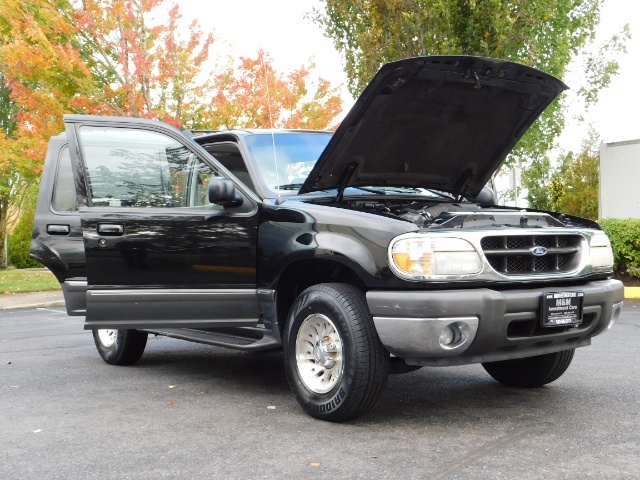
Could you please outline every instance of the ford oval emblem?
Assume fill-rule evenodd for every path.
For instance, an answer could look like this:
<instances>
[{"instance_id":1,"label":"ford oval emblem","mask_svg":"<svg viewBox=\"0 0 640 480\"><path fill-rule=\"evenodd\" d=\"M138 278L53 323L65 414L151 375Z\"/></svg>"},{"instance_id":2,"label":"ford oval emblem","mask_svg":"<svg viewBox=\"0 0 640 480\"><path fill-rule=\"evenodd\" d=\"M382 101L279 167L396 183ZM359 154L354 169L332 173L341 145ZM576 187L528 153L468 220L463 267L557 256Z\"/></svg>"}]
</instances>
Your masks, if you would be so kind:
<instances>
[{"instance_id":1,"label":"ford oval emblem","mask_svg":"<svg viewBox=\"0 0 640 480\"><path fill-rule=\"evenodd\" d=\"M543 256L547 254L548 252L547 248L546 248L542 246L536 246L531 249L531 253L535 256Z\"/></svg>"}]
</instances>

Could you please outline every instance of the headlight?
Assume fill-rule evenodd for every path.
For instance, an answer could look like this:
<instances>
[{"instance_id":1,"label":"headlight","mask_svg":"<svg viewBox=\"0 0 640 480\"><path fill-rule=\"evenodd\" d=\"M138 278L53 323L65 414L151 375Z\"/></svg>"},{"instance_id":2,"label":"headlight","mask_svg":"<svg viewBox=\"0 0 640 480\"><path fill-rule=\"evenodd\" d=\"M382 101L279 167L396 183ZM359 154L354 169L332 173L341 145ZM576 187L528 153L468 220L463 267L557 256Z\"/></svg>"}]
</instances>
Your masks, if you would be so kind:
<instances>
[{"instance_id":1,"label":"headlight","mask_svg":"<svg viewBox=\"0 0 640 480\"><path fill-rule=\"evenodd\" d=\"M437 276L464 275L479 274L482 270L482 263L479 255L470 242L459 238L431 238L411 237L401 239L392 244L390 250L390 260L397 273L404 277L408 276L421 279Z\"/></svg>"},{"instance_id":2,"label":"headlight","mask_svg":"<svg viewBox=\"0 0 640 480\"><path fill-rule=\"evenodd\" d=\"M594 268L609 268L613 267L614 261L612 248L609 240L606 234L602 233L597 233L591 238L590 245L590 251L591 263Z\"/></svg>"}]
</instances>

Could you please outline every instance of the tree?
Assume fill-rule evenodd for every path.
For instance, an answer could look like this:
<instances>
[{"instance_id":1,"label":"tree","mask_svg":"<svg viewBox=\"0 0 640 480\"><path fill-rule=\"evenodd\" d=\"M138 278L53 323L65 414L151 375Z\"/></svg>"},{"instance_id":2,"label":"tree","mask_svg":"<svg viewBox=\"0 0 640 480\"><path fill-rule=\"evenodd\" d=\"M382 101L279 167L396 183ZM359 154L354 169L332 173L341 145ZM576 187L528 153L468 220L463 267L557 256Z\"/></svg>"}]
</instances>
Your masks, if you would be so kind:
<instances>
[{"instance_id":1,"label":"tree","mask_svg":"<svg viewBox=\"0 0 640 480\"><path fill-rule=\"evenodd\" d=\"M16 128L16 120L17 108L14 102L11 101L10 95L11 91L6 84L4 76L0 70L0 131L5 137L12 135Z\"/></svg>"},{"instance_id":2,"label":"tree","mask_svg":"<svg viewBox=\"0 0 640 480\"><path fill-rule=\"evenodd\" d=\"M595 220L598 220L599 196L599 150L600 138L592 128L588 136L582 143L581 151L577 154L570 152L562 157L560 167L552 176L550 190L555 210Z\"/></svg>"},{"instance_id":3,"label":"tree","mask_svg":"<svg viewBox=\"0 0 640 480\"><path fill-rule=\"evenodd\" d=\"M8 260L15 268L21 268L42 267L40 263L30 258L29 254L34 224L34 220L38 191L38 185L35 183L29 186L24 199L19 220L8 236Z\"/></svg>"},{"instance_id":4,"label":"tree","mask_svg":"<svg viewBox=\"0 0 640 480\"><path fill-rule=\"evenodd\" d=\"M217 90L203 116L203 123L214 128L285 128L328 129L342 109L342 101L339 96L337 88L332 88L327 80L320 78L313 84L311 77L314 64L307 65L286 74L280 74L274 68L272 58L261 49L255 58L241 57L237 69L230 68L216 80Z\"/></svg>"},{"instance_id":5,"label":"tree","mask_svg":"<svg viewBox=\"0 0 640 480\"><path fill-rule=\"evenodd\" d=\"M15 204L21 202L25 192L26 185L21 178L20 165L13 165L7 162L10 140L16 129L16 118L17 108L10 98L10 91L5 82L4 76L0 73L0 170L3 174L0 178L0 268L6 268L7 264L6 233L15 221L15 215L11 219L11 213L15 213Z\"/></svg>"},{"instance_id":6,"label":"tree","mask_svg":"<svg viewBox=\"0 0 640 480\"><path fill-rule=\"evenodd\" d=\"M194 115L193 98L206 90L211 80L201 74L213 39L211 34L205 36L196 23L191 23L187 40L181 39L177 32L177 22L180 17L177 6L168 11L168 22L159 22L149 25L146 18L153 16L163 0L85 0L81 3L64 0L4 0L0 7L0 59L13 102L21 108L17 117L16 137L30 140L33 144L26 156L32 159L36 175L46 148L46 140L63 129L62 113L77 113L117 115L161 119L179 127Z\"/></svg>"},{"instance_id":7,"label":"tree","mask_svg":"<svg viewBox=\"0 0 640 480\"><path fill-rule=\"evenodd\" d=\"M598 219L599 197L599 148L600 136L591 128L587 137L583 142L579 153L570 152L561 154L557 166L553 167L547 155L541 161L532 163L531 167L523 176L523 185L528 191L527 200L530 207L545 210L557 211L596 220Z\"/></svg>"},{"instance_id":8,"label":"tree","mask_svg":"<svg viewBox=\"0 0 640 480\"><path fill-rule=\"evenodd\" d=\"M526 199L529 207L542 210L554 211L555 207L550 193L548 187L552 179L552 173L551 161L548 155L543 155L541 159L532 161L530 167L522 173L522 185L527 191Z\"/></svg>"},{"instance_id":9,"label":"tree","mask_svg":"<svg viewBox=\"0 0 640 480\"><path fill-rule=\"evenodd\" d=\"M160 16L164 0L84 0L80 3L63 0L5 0L5 6L0 8L0 30L4 33L0 48L0 61L4 62L14 101L21 106L20 119L35 131L44 131L43 118L52 118L58 132L61 127L61 113L110 114L160 119L179 127L195 128L244 125L250 115L262 126L267 126L263 108L266 104L265 86L269 85L272 114L283 126L302 127L309 125L326 128L341 108L339 97L326 81L319 79L314 91L309 82L313 66L304 66L286 75L276 73L269 56L260 50L256 59L243 58L236 73L232 63L222 66L208 64L210 48L214 41L212 33L205 34L195 20L189 25L187 39L180 37L178 24L181 17L177 4L168 10L166 21L154 19ZM244 122L240 125L218 120L217 116ZM215 74L204 75L204 67L214 68ZM240 103L235 109L226 105L231 101ZM244 108L243 114L232 114ZM253 107L259 112L248 112ZM253 94L258 98L246 98Z\"/></svg>"},{"instance_id":10,"label":"tree","mask_svg":"<svg viewBox=\"0 0 640 480\"><path fill-rule=\"evenodd\" d=\"M178 23L181 17L177 4L169 9L166 22L149 20L158 14L158 9L165 0L85 0L67 18L77 26L77 36L90 71L101 86L104 103L118 115L160 119L179 127L191 121L197 108L198 97L206 92L211 82L210 77L202 74L202 68L209 57L209 50L214 40L211 33L205 35L196 20L190 24L188 39L184 40L178 33Z\"/></svg>"},{"instance_id":11,"label":"tree","mask_svg":"<svg viewBox=\"0 0 640 480\"><path fill-rule=\"evenodd\" d=\"M354 96L360 93L377 70L383 63L417 55L468 54L507 59L533 66L559 78L564 77L570 60L585 50L585 46L594 40L595 28L599 22L599 11L603 0L376 0L322 0L323 8L314 10L311 18L323 27L343 56L350 91ZM562 100L552 103L520 141L510 156L510 162L520 161L544 154L553 144L564 125ZM622 33L614 37L586 60L585 78L587 83L578 91L587 102L597 101L597 91L608 83L619 67L612 54L624 50L624 43L628 36L628 26Z\"/></svg>"},{"instance_id":12,"label":"tree","mask_svg":"<svg viewBox=\"0 0 640 480\"><path fill-rule=\"evenodd\" d=\"M0 62L3 78L3 93L1 97L3 117L3 134L0 138L0 254L0 268L6 267L6 254L4 247L8 231L17 220L23 200L29 187L39 176L46 145L45 139L61 130L61 111L85 86L84 80L86 73L73 46L73 27L64 20L63 13L71 6L65 1L54 1L48 2L5 0L0 3Z\"/></svg>"}]
</instances>

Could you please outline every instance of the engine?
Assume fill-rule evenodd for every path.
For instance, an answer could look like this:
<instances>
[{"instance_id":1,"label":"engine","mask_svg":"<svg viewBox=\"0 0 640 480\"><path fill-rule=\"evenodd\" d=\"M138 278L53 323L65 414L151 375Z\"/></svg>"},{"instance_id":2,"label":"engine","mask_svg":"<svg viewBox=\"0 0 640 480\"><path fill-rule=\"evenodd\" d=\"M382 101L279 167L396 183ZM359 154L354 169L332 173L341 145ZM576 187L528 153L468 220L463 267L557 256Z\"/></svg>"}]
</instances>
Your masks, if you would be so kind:
<instances>
[{"instance_id":1,"label":"engine","mask_svg":"<svg viewBox=\"0 0 640 480\"><path fill-rule=\"evenodd\" d=\"M544 212L535 212L522 209L480 205L475 203L457 202L434 202L416 201L410 202L392 199L377 201L348 201L340 206L348 208L367 211L397 218L414 223L421 228L437 229L444 228L479 228L502 227L527 228L569 227L581 226L572 223L570 219L562 214L556 217Z\"/></svg>"}]
</instances>

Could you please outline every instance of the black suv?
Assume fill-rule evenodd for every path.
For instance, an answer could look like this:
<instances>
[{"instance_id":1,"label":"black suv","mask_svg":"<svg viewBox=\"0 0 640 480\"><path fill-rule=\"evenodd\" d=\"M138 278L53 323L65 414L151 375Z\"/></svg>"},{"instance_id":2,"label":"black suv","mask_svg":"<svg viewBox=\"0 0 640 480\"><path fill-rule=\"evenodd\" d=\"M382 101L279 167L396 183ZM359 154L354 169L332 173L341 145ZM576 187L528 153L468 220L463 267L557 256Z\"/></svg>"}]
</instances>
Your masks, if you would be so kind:
<instances>
[{"instance_id":1,"label":"black suv","mask_svg":"<svg viewBox=\"0 0 640 480\"><path fill-rule=\"evenodd\" d=\"M528 127L565 86L561 81L527 66L486 58L449 56L406 59L383 66L335 132L232 130L191 136L160 122L143 119L66 115L66 132L51 139L43 173L32 244L32 256L47 266L61 282L69 315L86 315L85 328L92 330L97 349L106 363L131 364L141 357L149 333L244 350L283 349L287 378L301 406L313 416L338 422L367 412L378 399L390 370L481 363L490 375L507 386L536 387L554 381L569 367L574 351L611 326L622 310L623 286L611 277L613 261L610 242L596 222L564 214L496 206L495 194L484 186Z\"/></svg>"}]
</instances>

